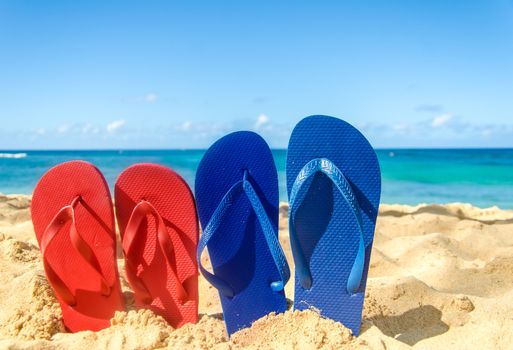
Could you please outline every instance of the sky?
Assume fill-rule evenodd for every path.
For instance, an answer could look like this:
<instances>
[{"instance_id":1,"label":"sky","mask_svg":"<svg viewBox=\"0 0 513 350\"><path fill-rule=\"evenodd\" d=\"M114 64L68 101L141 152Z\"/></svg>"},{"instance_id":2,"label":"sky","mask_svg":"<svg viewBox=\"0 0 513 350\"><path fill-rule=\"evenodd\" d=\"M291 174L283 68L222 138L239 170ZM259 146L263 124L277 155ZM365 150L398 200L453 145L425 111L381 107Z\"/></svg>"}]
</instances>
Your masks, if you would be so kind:
<instances>
[{"instance_id":1,"label":"sky","mask_svg":"<svg viewBox=\"0 0 513 350\"><path fill-rule=\"evenodd\" d=\"M205 148L224 134L238 130L252 130L260 133L273 148L286 148L292 127L303 117L314 114L332 115L348 121L360 129L376 148L513 147L513 0L346 1L51 1L0 0L0 149L88 149Z\"/></svg>"}]
</instances>

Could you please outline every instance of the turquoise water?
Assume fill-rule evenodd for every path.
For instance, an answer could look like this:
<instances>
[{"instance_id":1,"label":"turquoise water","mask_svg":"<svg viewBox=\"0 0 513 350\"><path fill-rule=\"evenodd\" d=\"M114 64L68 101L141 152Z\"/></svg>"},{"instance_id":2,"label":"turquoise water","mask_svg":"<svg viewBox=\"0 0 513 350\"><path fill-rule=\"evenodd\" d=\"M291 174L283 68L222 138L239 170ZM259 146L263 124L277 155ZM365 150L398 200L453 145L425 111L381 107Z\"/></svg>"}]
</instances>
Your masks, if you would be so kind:
<instances>
[{"instance_id":1,"label":"turquoise water","mask_svg":"<svg viewBox=\"0 0 513 350\"><path fill-rule=\"evenodd\" d=\"M468 202L481 207L497 205L503 208L513 209L513 149L419 150L390 150L377 150L382 172L382 202L387 203L415 204L423 202L431 203ZM122 151L0 151L0 192L30 194L41 175L51 167L61 162L76 159L88 160L98 166L111 186L120 172L129 165L140 162L151 162L158 163L171 167L182 175L192 187L194 182L195 170L204 152L203 150L131 150ZM274 150L274 154L279 175L281 200L286 201L285 165L286 150Z\"/></svg>"}]
</instances>

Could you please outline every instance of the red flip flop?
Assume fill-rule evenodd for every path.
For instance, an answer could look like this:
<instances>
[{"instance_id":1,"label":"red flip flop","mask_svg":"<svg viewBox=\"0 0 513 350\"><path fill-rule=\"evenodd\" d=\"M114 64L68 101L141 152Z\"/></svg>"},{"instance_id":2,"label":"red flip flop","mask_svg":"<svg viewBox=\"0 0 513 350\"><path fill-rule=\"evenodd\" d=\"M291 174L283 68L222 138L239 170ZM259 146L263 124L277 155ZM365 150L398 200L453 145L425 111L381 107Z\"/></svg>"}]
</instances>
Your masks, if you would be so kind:
<instances>
[{"instance_id":1,"label":"red flip flop","mask_svg":"<svg viewBox=\"0 0 513 350\"><path fill-rule=\"evenodd\" d=\"M135 293L136 307L148 308L165 318L171 326L178 328L187 323L196 323L198 319L198 273L195 256L199 232L195 203L191 192L185 181L176 173L170 169L156 164L137 164L126 169L119 177L115 186L115 198L116 214L122 240L122 245L125 256L125 267L128 280Z\"/></svg>"},{"instance_id":2,"label":"red flip flop","mask_svg":"<svg viewBox=\"0 0 513 350\"><path fill-rule=\"evenodd\" d=\"M61 306L65 326L72 332L87 330L95 331L108 327L115 311L124 309L124 302L121 291L116 261L116 244L114 218L111 198L107 183L98 169L90 163L79 161L71 161L59 165L49 170L39 181L34 191L31 208L32 219L36 236L40 247L46 275Z\"/></svg>"}]
</instances>

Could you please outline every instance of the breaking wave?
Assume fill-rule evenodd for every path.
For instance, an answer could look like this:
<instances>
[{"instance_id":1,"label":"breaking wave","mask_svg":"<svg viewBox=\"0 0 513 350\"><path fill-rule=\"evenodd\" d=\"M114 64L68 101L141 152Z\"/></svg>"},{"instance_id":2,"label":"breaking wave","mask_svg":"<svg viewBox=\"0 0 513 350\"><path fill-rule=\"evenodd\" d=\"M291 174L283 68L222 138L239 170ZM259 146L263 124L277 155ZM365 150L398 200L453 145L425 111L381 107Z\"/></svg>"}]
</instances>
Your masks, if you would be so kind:
<instances>
[{"instance_id":1,"label":"breaking wave","mask_svg":"<svg viewBox=\"0 0 513 350\"><path fill-rule=\"evenodd\" d=\"M9 158L18 159L27 157L27 153L0 153L0 158Z\"/></svg>"}]
</instances>

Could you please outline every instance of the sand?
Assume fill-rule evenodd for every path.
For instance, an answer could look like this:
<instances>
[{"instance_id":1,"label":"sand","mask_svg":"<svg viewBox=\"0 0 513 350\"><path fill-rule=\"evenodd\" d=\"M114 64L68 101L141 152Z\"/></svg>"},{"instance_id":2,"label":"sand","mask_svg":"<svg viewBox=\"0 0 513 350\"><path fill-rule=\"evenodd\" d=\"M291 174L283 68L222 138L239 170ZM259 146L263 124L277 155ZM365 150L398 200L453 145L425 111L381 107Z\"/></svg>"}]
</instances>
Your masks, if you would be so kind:
<instances>
[{"instance_id":1,"label":"sand","mask_svg":"<svg viewBox=\"0 0 513 350\"><path fill-rule=\"evenodd\" d=\"M237 332L230 341L226 336L217 291L200 278L200 323L174 330L161 318L147 310L133 310L133 296L123 275L121 280L129 310L115 314L110 327L99 332L66 333L62 325L59 307L45 278L30 218L30 196L0 196L0 349L240 349L400 349L412 347L416 349L457 349L464 348L497 349L513 348L513 211L505 211L498 208L479 209L468 204L428 205L413 206L384 204L380 208L365 303L361 336L356 338L341 324L322 318L315 311L295 312L290 310L284 314L269 315L255 322L251 328ZM280 238L290 262L291 256L287 235L287 204L282 204L280 210ZM286 285L287 298L293 299L293 280ZM118 260L123 272L123 259Z\"/></svg>"}]
</instances>

